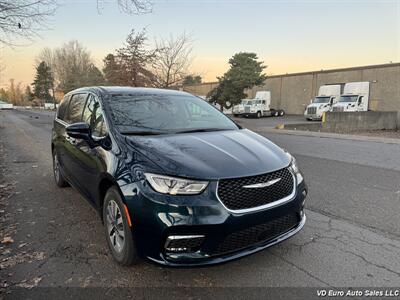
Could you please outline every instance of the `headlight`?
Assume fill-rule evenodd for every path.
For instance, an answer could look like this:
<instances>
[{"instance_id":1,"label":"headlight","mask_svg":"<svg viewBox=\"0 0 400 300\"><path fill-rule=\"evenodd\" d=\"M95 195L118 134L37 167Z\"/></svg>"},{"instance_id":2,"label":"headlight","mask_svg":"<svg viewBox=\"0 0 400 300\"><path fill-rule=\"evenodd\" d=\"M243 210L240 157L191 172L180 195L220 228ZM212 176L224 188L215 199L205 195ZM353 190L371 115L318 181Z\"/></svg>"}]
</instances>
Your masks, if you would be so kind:
<instances>
[{"instance_id":1,"label":"headlight","mask_svg":"<svg viewBox=\"0 0 400 300\"><path fill-rule=\"evenodd\" d=\"M204 191L208 184L208 182L204 181L197 181L178 178L161 175L150 173L144 173L147 180L153 189L158 192L163 194L180 195L178 194L187 195L199 194Z\"/></svg>"},{"instance_id":2,"label":"headlight","mask_svg":"<svg viewBox=\"0 0 400 300\"><path fill-rule=\"evenodd\" d=\"M299 170L296 159L292 156L291 155L292 162L291 160L290 168L295 175L296 176L297 184L300 184L303 180L304 179L300 171Z\"/></svg>"}]
</instances>

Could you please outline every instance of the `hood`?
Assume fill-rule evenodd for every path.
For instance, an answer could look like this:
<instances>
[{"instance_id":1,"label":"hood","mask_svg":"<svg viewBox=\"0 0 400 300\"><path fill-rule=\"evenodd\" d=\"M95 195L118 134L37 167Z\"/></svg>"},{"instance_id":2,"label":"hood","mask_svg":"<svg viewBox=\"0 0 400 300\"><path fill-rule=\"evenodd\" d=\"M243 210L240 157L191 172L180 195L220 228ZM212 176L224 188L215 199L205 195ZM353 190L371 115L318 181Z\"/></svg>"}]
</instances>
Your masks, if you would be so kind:
<instances>
[{"instance_id":1,"label":"hood","mask_svg":"<svg viewBox=\"0 0 400 300\"><path fill-rule=\"evenodd\" d=\"M326 107L327 106L325 105L329 103L314 103L310 104L306 107L313 107L320 108L320 106L322 106L321 108Z\"/></svg>"},{"instance_id":2,"label":"hood","mask_svg":"<svg viewBox=\"0 0 400 300\"><path fill-rule=\"evenodd\" d=\"M166 175L185 177L189 178L213 180L217 179L250 176L266 173L283 168L289 165L290 161L290 157L280 148L265 138L253 132L246 129L170 135L148 136L144 137L132 136L127 137L128 144L136 150L140 152L160 167Z\"/></svg>"},{"instance_id":3,"label":"hood","mask_svg":"<svg viewBox=\"0 0 400 300\"><path fill-rule=\"evenodd\" d=\"M351 106L356 103L354 102L339 102L335 104L334 103L334 107L344 107Z\"/></svg>"}]
</instances>

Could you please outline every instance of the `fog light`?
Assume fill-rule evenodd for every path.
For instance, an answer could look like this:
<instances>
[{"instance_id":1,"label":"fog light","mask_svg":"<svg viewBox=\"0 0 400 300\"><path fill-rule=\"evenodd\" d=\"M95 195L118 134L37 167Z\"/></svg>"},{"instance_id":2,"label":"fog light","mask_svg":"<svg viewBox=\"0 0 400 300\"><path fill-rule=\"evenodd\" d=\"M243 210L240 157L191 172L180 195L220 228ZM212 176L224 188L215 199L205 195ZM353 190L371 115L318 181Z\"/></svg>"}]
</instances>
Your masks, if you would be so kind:
<instances>
[{"instance_id":1,"label":"fog light","mask_svg":"<svg viewBox=\"0 0 400 300\"><path fill-rule=\"evenodd\" d=\"M203 242L205 237L204 235L176 235L172 236L168 236L167 241L166 239L165 247L166 251L171 252L194 252L198 250Z\"/></svg>"}]
</instances>

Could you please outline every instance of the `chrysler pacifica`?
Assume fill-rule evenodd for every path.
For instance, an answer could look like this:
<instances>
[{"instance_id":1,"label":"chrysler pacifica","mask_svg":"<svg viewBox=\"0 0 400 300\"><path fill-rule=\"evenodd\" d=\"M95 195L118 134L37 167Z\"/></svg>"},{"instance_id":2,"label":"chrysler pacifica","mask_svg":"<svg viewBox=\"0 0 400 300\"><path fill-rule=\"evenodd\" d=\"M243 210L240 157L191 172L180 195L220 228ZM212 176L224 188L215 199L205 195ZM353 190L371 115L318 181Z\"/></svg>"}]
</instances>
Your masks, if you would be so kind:
<instances>
[{"instance_id":1,"label":"chrysler pacifica","mask_svg":"<svg viewBox=\"0 0 400 300\"><path fill-rule=\"evenodd\" d=\"M51 145L55 181L59 187L74 186L97 210L103 222L106 239L113 257L119 264L130 265L141 256L165 265L202 265L223 262L256 252L288 238L296 233L303 227L306 218L303 210L307 189L295 159L287 152L260 135L243 128L202 99L187 93L169 90L122 87L91 87L74 90L66 95L59 106L54 122Z\"/></svg>"}]
</instances>

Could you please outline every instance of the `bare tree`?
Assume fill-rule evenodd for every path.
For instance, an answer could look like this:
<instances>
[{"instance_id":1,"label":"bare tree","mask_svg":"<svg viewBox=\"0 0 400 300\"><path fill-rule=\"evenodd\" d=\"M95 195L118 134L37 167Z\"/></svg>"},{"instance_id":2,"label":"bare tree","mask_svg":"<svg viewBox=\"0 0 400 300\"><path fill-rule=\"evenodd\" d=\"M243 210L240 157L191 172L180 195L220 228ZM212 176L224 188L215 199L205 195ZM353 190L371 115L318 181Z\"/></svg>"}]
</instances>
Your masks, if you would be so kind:
<instances>
[{"instance_id":1,"label":"bare tree","mask_svg":"<svg viewBox=\"0 0 400 300\"><path fill-rule=\"evenodd\" d=\"M57 0L0 0L0 45L17 46L22 45L22 41L32 41L39 36L40 32L47 29L47 24L48 18L55 14L58 7ZM151 12L152 8L152 4L151 0L114 0L118 5L121 11L128 14L141 14ZM105 0L96 0L98 5Z\"/></svg>"},{"instance_id":2,"label":"bare tree","mask_svg":"<svg viewBox=\"0 0 400 300\"><path fill-rule=\"evenodd\" d=\"M38 65L43 61L49 66L54 77L57 88L65 92L67 92L82 86L97 85L103 84L104 80L100 70L95 65L89 51L81 44L77 41L71 41L66 43L60 47L53 50L49 48L44 48L40 53L36 59L36 64Z\"/></svg>"},{"instance_id":3,"label":"bare tree","mask_svg":"<svg viewBox=\"0 0 400 300\"><path fill-rule=\"evenodd\" d=\"M192 53L192 40L190 36L184 33L179 36L175 37L171 35L168 39L162 39L156 40L157 56L154 63L153 71L156 76L158 86L165 88L183 81L186 75L188 75L188 70L192 61L191 51Z\"/></svg>"},{"instance_id":4,"label":"bare tree","mask_svg":"<svg viewBox=\"0 0 400 300\"><path fill-rule=\"evenodd\" d=\"M141 14L151 13L152 11L153 2L150 0L116 0L118 6L123 13L134 15ZM109 0L97 0L97 5L98 11L101 11L101 7L102 3L109 2Z\"/></svg>"},{"instance_id":5,"label":"bare tree","mask_svg":"<svg viewBox=\"0 0 400 300\"><path fill-rule=\"evenodd\" d=\"M39 32L46 28L46 20L55 13L57 6L56 0L0 0L0 44L12 46L18 45L18 40L26 40L31 41L38 36Z\"/></svg>"}]
</instances>

